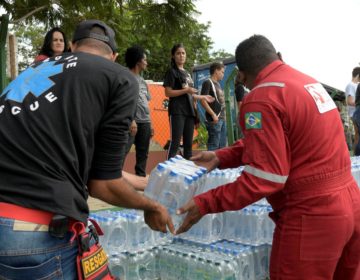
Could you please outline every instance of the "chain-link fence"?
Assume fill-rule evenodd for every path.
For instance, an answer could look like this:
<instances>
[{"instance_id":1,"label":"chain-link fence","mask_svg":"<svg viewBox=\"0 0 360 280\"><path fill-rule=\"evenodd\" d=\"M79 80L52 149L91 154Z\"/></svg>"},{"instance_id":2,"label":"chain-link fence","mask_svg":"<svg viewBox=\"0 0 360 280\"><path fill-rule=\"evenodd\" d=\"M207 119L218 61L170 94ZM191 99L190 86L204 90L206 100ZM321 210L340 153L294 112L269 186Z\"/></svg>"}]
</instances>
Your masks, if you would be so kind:
<instances>
[{"instance_id":1,"label":"chain-link fence","mask_svg":"<svg viewBox=\"0 0 360 280\"><path fill-rule=\"evenodd\" d=\"M168 105L169 101L165 94L165 90L161 83L148 83L149 90L151 95L151 99L149 105L152 123L154 128L154 135L151 141L150 147L150 151L160 151L166 149L169 143L170 135L170 130L168 112ZM194 144L193 148L196 149L200 146L200 149L203 145L204 139L199 139L207 136L202 134L204 128L200 127L199 130L200 134L196 129L194 132Z\"/></svg>"}]
</instances>

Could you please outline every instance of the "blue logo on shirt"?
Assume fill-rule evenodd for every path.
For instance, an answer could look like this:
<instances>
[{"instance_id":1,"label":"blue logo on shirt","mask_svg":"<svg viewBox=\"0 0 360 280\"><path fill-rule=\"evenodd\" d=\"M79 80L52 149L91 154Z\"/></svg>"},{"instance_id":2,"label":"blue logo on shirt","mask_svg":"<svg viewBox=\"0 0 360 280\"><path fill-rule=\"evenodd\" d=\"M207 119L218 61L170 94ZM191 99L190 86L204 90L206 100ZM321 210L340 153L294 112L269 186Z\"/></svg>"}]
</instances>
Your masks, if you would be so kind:
<instances>
[{"instance_id":1,"label":"blue logo on shirt","mask_svg":"<svg viewBox=\"0 0 360 280\"><path fill-rule=\"evenodd\" d=\"M54 65L55 63L53 60L48 62L44 62L35 68L30 66L24 71L12 82L5 88L0 97L6 95L5 100L12 100L17 102L22 103L25 97L30 93L37 97L41 95L54 85L53 81L48 78L50 77L63 72L63 64Z\"/></svg>"}]
</instances>

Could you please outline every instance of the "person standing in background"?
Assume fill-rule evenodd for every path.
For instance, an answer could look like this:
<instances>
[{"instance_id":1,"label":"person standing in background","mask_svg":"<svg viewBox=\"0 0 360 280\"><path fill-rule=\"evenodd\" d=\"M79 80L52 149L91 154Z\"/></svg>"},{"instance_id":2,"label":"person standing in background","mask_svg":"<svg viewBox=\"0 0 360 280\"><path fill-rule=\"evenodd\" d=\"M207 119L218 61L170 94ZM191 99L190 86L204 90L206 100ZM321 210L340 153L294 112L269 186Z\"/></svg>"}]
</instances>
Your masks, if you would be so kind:
<instances>
[{"instance_id":1,"label":"person standing in background","mask_svg":"<svg viewBox=\"0 0 360 280\"><path fill-rule=\"evenodd\" d=\"M209 102L213 102L214 98L210 96L201 96L197 94L198 90L194 88L194 84L189 72L185 71L186 53L185 48L183 44L179 43L174 45L171 50L171 66L165 75L163 85L165 89L165 94L169 99L168 111L170 124L170 143L167 157L168 159L174 157L178 151L182 137L184 150L183 154L184 158L189 159L192 155L192 150L193 136L196 116L195 109L195 104L194 100L206 99Z\"/></svg>"},{"instance_id":2,"label":"person standing in background","mask_svg":"<svg viewBox=\"0 0 360 280\"><path fill-rule=\"evenodd\" d=\"M355 98L355 112L354 112L352 120L353 120L354 130L355 135L354 136L354 141L353 150L354 156L360 156L360 143L359 138L360 140L360 84L358 84L356 89Z\"/></svg>"},{"instance_id":3,"label":"person standing in background","mask_svg":"<svg viewBox=\"0 0 360 280\"><path fill-rule=\"evenodd\" d=\"M42 61L50 57L60 55L68 50L68 46L67 41L65 34L60 28L56 27L55 27L46 33L42 47L39 53L35 58L34 62Z\"/></svg>"},{"instance_id":4,"label":"person standing in background","mask_svg":"<svg viewBox=\"0 0 360 280\"><path fill-rule=\"evenodd\" d=\"M210 78L204 81L202 85L201 91L201 95L209 95L215 98L215 101L209 104L206 100L202 100L201 104L206 111L205 116L206 121L205 122L206 128L208 132L208 136L207 147L209 151L213 151L217 149L225 147L227 143L226 117L225 114L225 100L224 93L219 83L223 79L225 66L221 63L215 62L210 65Z\"/></svg>"},{"instance_id":5,"label":"person standing in background","mask_svg":"<svg viewBox=\"0 0 360 280\"><path fill-rule=\"evenodd\" d=\"M240 113L241 109L242 101L244 97L246 92L244 87L240 81L240 77L239 74L237 74L235 79L234 88L235 97L237 104L238 113L237 118L237 123L236 121L239 131L239 138L243 138L243 134L240 123Z\"/></svg>"},{"instance_id":6,"label":"person standing in background","mask_svg":"<svg viewBox=\"0 0 360 280\"><path fill-rule=\"evenodd\" d=\"M127 148L127 153L129 152L133 143L135 145L136 155L135 174L139 176L146 177L146 167L148 156L150 142L151 138L154 134L154 130L151 123L150 111L148 102L150 101L151 97L145 80L141 77L141 73L147 69L147 57L143 48L139 46L134 46L127 49L125 55L125 61L127 66L135 76L139 84L139 95L135 117L131 124L129 140Z\"/></svg>"},{"instance_id":7,"label":"person standing in background","mask_svg":"<svg viewBox=\"0 0 360 280\"><path fill-rule=\"evenodd\" d=\"M349 151L354 149L353 144L354 146L354 136L353 115L355 111L355 95L358 83L360 82L360 67L355 67L352 72L352 78L351 82L349 82L345 89L346 101L348 112L349 117L348 126L348 130L346 134L347 142L349 147Z\"/></svg>"}]
</instances>

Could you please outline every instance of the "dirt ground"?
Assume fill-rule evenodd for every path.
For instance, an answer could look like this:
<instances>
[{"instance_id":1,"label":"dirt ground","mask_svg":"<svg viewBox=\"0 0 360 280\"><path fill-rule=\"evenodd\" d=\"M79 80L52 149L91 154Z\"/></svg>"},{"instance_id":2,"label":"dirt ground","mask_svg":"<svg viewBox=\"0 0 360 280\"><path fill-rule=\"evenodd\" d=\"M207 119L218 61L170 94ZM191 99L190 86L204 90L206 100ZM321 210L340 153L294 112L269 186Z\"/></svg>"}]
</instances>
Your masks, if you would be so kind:
<instances>
[{"instance_id":1,"label":"dirt ground","mask_svg":"<svg viewBox=\"0 0 360 280\"><path fill-rule=\"evenodd\" d=\"M88 203L90 210L90 212L105 210L112 209L120 209L119 207L112 205L95 198L89 197L88 199ZM139 192L142 193L144 192Z\"/></svg>"},{"instance_id":2,"label":"dirt ground","mask_svg":"<svg viewBox=\"0 0 360 280\"><path fill-rule=\"evenodd\" d=\"M115 206L106 203L100 200L90 197L89 196L88 203L91 212L93 211L97 211L102 210L115 208Z\"/></svg>"}]
</instances>

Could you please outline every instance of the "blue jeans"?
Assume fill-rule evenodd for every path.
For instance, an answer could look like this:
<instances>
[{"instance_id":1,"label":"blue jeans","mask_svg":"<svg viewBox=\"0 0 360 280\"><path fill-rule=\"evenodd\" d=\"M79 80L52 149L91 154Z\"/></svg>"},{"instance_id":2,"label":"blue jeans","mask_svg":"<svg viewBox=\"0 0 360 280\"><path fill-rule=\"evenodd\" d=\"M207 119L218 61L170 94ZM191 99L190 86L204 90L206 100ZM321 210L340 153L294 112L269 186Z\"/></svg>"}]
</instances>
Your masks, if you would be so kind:
<instances>
[{"instance_id":1,"label":"blue jeans","mask_svg":"<svg viewBox=\"0 0 360 280\"><path fill-rule=\"evenodd\" d=\"M225 147L227 143L227 134L226 123L223 119L219 119L218 123L215 124L206 122L206 127L208 132L208 136L207 147L209 151L211 151Z\"/></svg>"},{"instance_id":2,"label":"blue jeans","mask_svg":"<svg viewBox=\"0 0 360 280\"><path fill-rule=\"evenodd\" d=\"M70 243L72 233L68 232L64 239L60 239L50 236L49 231L17 231L13 230L14 220L0 217L0 279L12 279L17 280L30 279L39 279L43 280L54 279L61 279L70 280L77 279L76 264L76 257L78 253L77 241Z\"/></svg>"}]
</instances>

